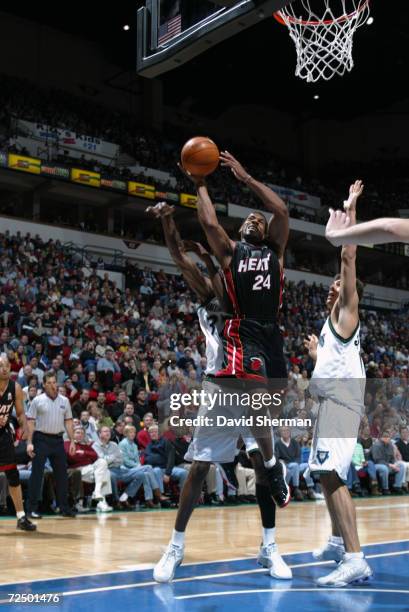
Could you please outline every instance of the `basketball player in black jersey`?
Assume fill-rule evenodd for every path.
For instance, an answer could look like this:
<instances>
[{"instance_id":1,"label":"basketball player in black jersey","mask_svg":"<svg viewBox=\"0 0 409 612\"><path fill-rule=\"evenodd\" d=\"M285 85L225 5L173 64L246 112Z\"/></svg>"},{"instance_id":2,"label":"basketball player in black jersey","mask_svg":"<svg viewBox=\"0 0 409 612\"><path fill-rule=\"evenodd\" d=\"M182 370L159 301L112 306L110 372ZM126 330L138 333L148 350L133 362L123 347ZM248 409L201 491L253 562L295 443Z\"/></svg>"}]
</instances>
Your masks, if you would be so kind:
<instances>
[{"instance_id":1,"label":"basketball player in black jersey","mask_svg":"<svg viewBox=\"0 0 409 612\"><path fill-rule=\"evenodd\" d=\"M182 241L173 217L174 207L162 202L146 211L161 220L166 243L173 260L180 270L188 286L197 296L205 309L220 315L222 304L224 312L231 312L231 305L226 297L221 277L209 254L200 244L189 241ZM188 477L181 492L175 527L167 550L154 570L154 579L160 582L172 581L176 568L183 559L184 544L186 527L201 493L203 484L209 470L211 461L193 459ZM291 579L292 573L279 554L275 542L275 523L276 507L271 495L262 456L255 447L248 453L256 475L256 496L260 511L263 530L263 541L258 559L260 564L270 569L270 576L281 579ZM200 271L192 258L187 254L187 250L195 252L205 265L209 275L209 279ZM210 448L213 442L209 439L207 443ZM223 323L219 329L222 331Z\"/></svg>"},{"instance_id":2,"label":"basketball player in black jersey","mask_svg":"<svg viewBox=\"0 0 409 612\"><path fill-rule=\"evenodd\" d=\"M245 184L260 198L267 210L274 214L268 223L262 212L254 211L244 221L240 230L241 241L231 240L218 220L203 177L189 176L196 184L198 199L197 203L199 220L206 235L208 242L222 269L226 289L233 306L233 317L225 323L224 335L226 364L218 376L229 376L259 384L259 388L280 389L286 386L287 370L283 352L283 339L277 323L278 312L281 305L283 285L283 258L289 234L289 216L287 207L281 198L265 185L254 179L232 155L226 151L220 154L222 166L230 168L236 179ZM285 480L285 465L281 462L276 462L273 449L273 441L267 430L253 428L252 432L256 439L264 459L274 499L280 507L285 507L290 500L289 488Z\"/></svg>"},{"instance_id":3,"label":"basketball player in black jersey","mask_svg":"<svg viewBox=\"0 0 409 612\"><path fill-rule=\"evenodd\" d=\"M19 422L26 438L28 433L27 423L24 410L23 401L23 393L20 385L10 379L10 364L6 355L2 354L0 357L0 471L4 472L7 478L9 489L9 493L13 501L17 517L17 528L26 531L36 531L36 526L25 515L23 506L22 493L15 456L15 451L12 433L10 427L11 418L14 408ZM27 444L27 452L32 458L33 454L33 445Z\"/></svg>"}]
</instances>

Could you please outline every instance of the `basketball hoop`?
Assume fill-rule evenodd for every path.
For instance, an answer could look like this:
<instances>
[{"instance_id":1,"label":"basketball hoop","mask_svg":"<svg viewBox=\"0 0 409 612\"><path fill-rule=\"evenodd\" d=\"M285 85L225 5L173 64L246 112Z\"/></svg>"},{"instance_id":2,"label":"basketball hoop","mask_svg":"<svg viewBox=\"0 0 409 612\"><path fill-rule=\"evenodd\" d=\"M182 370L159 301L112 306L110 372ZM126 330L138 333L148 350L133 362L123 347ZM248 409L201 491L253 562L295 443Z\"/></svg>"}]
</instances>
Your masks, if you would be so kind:
<instances>
[{"instance_id":1,"label":"basketball hoop","mask_svg":"<svg viewBox=\"0 0 409 612\"><path fill-rule=\"evenodd\" d=\"M295 43L297 56L296 76L309 82L315 82L321 79L329 80L336 74L342 76L347 71L351 71L354 65L352 54L353 46L353 37L358 27L366 22L370 13L370 0L297 0L274 14L275 19L280 23L287 26L290 36ZM322 5L318 14L318 5Z\"/></svg>"}]
</instances>

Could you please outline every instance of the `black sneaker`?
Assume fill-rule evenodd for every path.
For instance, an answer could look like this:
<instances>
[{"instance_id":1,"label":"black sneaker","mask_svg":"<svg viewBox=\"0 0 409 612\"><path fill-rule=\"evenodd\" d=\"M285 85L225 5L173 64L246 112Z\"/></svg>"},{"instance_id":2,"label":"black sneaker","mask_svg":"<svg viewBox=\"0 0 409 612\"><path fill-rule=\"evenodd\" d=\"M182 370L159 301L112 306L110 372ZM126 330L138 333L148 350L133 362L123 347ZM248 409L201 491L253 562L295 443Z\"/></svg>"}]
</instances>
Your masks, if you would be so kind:
<instances>
[{"instance_id":1,"label":"black sneaker","mask_svg":"<svg viewBox=\"0 0 409 612\"><path fill-rule=\"evenodd\" d=\"M42 515L35 511L31 511L33 512L29 512L27 516L28 516L28 518L36 520L39 520L43 518Z\"/></svg>"},{"instance_id":2,"label":"black sneaker","mask_svg":"<svg viewBox=\"0 0 409 612\"><path fill-rule=\"evenodd\" d=\"M35 531L38 527L30 521L25 514L24 516L17 520L17 529L19 529L25 531Z\"/></svg>"},{"instance_id":3,"label":"black sneaker","mask_svg":"<svg viewBox=\"0 0 409 612\"><path fill-rule=\"evenodd\" d=\"M281 461L277 461L275 465L271 468L266 468L266 473L268 481L269 481L271 494L276 504L281 508L286 507L291 499L290 490L285 478L286 474L286 469L285 464Z\"/></svg>"},{"instance_id":4,"label":"black sneaker","mask_svg":"<svg viewBox=\"0 0 409 612\"><path fill-rule=\"evenodd\" d=\"M63 517L70 518L74 518L78 515L77 514L73 509L67 509L63 511L62 510L61 515Z\"/></svg>"}]
</instances>

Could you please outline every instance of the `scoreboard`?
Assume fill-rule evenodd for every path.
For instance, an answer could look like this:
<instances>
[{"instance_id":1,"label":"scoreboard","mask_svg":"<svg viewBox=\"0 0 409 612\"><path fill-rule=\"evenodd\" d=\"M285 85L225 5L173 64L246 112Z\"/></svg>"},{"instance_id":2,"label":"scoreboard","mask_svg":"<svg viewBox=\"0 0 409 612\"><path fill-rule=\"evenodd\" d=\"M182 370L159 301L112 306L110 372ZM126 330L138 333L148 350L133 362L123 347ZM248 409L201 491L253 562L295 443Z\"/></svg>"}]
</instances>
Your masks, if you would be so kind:
<instances>
[{"instance_id":1,"label":"scoreboard","mask_svg":"<svg viewBox=\"0 0 409 612\"><path fill-rule=\"evenodd\" d=\"M289 0L146 0L145 5L138 10L137 21L137 70L140 75L153 78L184 63L223 40L269 17L275 12L291 1Z\"/></svg>"}]
</instances>

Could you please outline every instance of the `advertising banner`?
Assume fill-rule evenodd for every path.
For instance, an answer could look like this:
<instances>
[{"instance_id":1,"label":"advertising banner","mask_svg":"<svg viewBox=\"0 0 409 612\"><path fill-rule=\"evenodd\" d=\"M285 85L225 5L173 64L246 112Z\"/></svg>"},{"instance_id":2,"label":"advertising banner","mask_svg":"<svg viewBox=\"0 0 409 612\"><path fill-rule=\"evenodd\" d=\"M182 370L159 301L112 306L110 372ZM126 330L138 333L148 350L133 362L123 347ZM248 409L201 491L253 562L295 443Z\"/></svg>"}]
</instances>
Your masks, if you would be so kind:
<instances>
[{"instance_id":1,"label":"advertising banner","mask_svg":"<svg viewBox=\"0 0 409 612\"><path fill-rule=\"evenodd\" d=\"M39 159L23 156L18 154L10 153L8 157L8 164L9 168L33 174L40 174L41 170L41 160Z\"/></svg>"},{"instance_id":2,"label":"advertising banner","mask_svg":"<svg viewBox=\"0 0 409 612\"><path fill-rule=\"evenodd\" d=\"M82 169L72 168L71 171L71 181L94 187L100 187L101 182L101 178L100 174L92 171Z\"/></svg>"}]
</instances>

